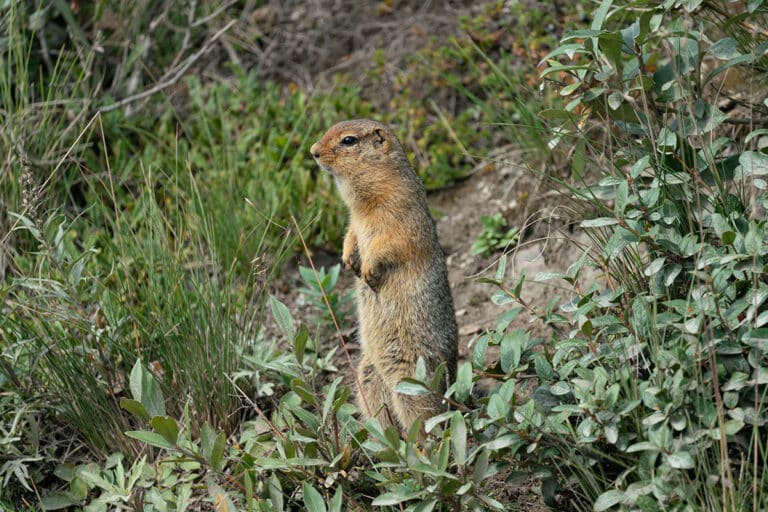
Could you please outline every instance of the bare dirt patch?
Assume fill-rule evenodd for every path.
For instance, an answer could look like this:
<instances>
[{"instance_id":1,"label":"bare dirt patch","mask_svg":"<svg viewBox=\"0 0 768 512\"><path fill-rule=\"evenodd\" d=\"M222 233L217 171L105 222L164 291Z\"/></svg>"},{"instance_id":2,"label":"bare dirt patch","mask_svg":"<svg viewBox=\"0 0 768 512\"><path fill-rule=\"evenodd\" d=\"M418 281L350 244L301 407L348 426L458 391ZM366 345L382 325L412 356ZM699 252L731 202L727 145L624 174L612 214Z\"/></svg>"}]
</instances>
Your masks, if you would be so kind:
<instances>
[{"instance_id":1,"label":"bare dirt patch","mask_svg":"<svg viewBox=\"0 0 768 512\"><path fill-rule=\"evenodd\" d=\"M391 86L409 56L435 38L442 39L462 35L459 18L483 6L486 2L435 0L427 2L408 0L397 0L385 2L357 2L346 0L312 0L304 1L270 2L252 12L246 33L240 34L243 41L254 41L246 45L255 59L252 63L261 76L295 83L304 90L332 87L335 75L346 75L363 87L363 92L370 97L385 100L392 90ZM387 73L374 79L369 78L365 72L375 65L376 61L386 62Z\"/></svg>"}]
</instances>

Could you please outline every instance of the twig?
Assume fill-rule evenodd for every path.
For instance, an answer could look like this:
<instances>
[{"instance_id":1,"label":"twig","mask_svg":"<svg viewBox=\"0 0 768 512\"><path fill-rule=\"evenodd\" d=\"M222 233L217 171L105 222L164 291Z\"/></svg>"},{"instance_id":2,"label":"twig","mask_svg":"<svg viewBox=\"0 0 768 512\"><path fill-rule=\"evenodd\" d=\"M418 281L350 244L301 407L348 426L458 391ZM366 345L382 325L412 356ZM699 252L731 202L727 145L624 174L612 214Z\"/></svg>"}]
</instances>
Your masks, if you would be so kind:
<instances>
[{"instance_id":1,"label":"twig","mask_svg":"<svg viewBox=\"0 0 768 512\"><path fill-rule=\"evenodd\" d=\"M722 122L727 124L742 125L764 125L768 124L768 118L725 118Z\"/></svg>"},{"instance_id":2,"label":"twig","mask_svg":"<svg viewBox=\"0 0 768 512\"><path fill-rule=\"evenodd\" d=\"M285 436L270 420L261 408L257 405L255 401L251 399L249 395L242 390L231 377L228 377L233 386L250 405L257 413L262 420L263 420L276 436L283 440L285 439Z\"/></svg>"},{"instance_id":3,"label":"twig","mask_svg":"<svg viewBox=\"0 0 768 512\"><path fill-rule=\"evenodd\" d=\"M184 32L181 48L178 52L171 64L170 67L171 70L177 66L180 60L182 55L186 52L189 47L189 43L191 36L191 30L193 22L194 14L197 2L195 0L191 0L190 3L188 17L188 25Z\"/></svg>"},{"instance_id":4,"label":"twig","mask_svg":"<svg viewBox=\"0 0 768 512\"><path fill-rule=\"evenodd\" d=\"M224 11L239 1L240 0L230 0L214 11L206 16L195 21L191 23L190 27L196 27L207 22L216 17Z\"/></svg>"},{"instance_id":5,"label":"twig","mask_svg":"<svg viewBox=\"0 0 768 512\"><path fill-rule=\"evenodd\" d=\"M362 386L360 382L358 374L352 360L345 341L338 323L315 267L308 248L300 228L294 216L290 217L296 229L311 267L324 300L330 314L341 344L349 364L360 397L368 416L373 416L370 407L362 390Z\"/></svg>"},{"instance_id":6,"label":"twig","mask_svg":"<svg viewBox=\"0 0 768 512\"><path fill-rule=\"evenodd\" d=\"M0 358L0 363L3 367L6 373L10 379L13 383L17 390L22 390L22 384L16 373L10 363L3 358Z\"/></svg>"},{"instance_id":7,"label":"twig","mask_svg":"<svg viewBox=\"0 0 768 512\"><path fill-rule=\"evenodd\" d=\"M234 48L228 39L230 37L226 37L221 39L221 43L228 55L231 61L235 63L237 67L242 68L243 66L242 62Z\"/></svg>"},{"instance_id":8,"label":"twig","mask_svg":"<svg viewBox=\"0 0 768 512\"><path fill-rule=\"evenodd\" d=\"M228 23L206 42L200 50L190 56L186 60L170 78L164 81L158 83L154 86L140 93L127 97L112 104L99 108L97 112L104 113L119 109L133 102L146 98L175 84L180 80L191 66L210 49L211 45L215 42L238 21L232 20Z\"/></svg>"}]
</instances>

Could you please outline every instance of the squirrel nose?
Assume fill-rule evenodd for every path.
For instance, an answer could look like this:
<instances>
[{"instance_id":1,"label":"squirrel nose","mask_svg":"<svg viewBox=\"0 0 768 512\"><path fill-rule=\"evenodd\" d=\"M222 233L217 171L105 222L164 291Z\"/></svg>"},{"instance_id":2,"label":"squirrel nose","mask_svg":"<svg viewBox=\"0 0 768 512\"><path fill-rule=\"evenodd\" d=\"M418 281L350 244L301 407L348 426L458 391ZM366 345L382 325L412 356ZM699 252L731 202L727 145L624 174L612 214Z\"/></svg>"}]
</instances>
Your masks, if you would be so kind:
<instances>
[{"instance_id":1,"label":"squirrel nose","mask_svg":"<svg viewBox=\"0 0 768 512\"><path fill-rule=\"evenodd\" d=\"M320 154L318 148L318 144L316 143L311 146L310 151L313 157L315 158L319 158Z\"/></svg>"}]
</instances>

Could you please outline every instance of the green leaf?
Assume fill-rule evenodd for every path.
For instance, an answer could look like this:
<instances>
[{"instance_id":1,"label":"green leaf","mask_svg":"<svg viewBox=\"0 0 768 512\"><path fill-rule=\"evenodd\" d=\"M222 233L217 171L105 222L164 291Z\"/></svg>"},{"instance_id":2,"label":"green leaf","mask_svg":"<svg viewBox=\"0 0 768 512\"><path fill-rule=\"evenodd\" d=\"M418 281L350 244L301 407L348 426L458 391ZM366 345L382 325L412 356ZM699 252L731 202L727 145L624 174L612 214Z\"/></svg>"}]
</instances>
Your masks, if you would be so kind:
<instances>
[{"instance_id":1,"label":"green leaf","mask_svg":"<svg viewBox=\"0 0 768 512\"><path fill-rule=\"evenodd\" d=\"M294 340L296 334L296 330L294 322L289 310L285 305L273 296L270 294L269 302L272 314L282 333L287 340Z\"/></svg>"},{"instance_id":2,"label":"green leaf","mask_svg":"<svg viewBox=\"0 0 768 512\"><path fill-rule=\"evenodd\" d=\"M42 498L42 509L47 511L48 510L58 510L67 508L71 506L78 505L71 498L64 493L55 493L46 496Z\"/></svg>"},{"instance_id":3,"label":"green leaf","mask_svg":"<svg viewBox=\"0 0 768 512\"><path fill-rule=\"evenodd\" d=\"M551 385L549 389L552 395L561 396L569 394L571 391L570 387L568 383L564 381L558 381Z\"/></svg>"},{"instance_id":4,"label":"green leaf","mask_svg":"<svg viewBox=\"0 0 768 512\"><path fill-rule=\"evenodd\" d=\"M291 390L293 391L307 403L313 406L317 405L316 404L316 400L313 391L309 387L302 379L298 378L291 379L290 386Z\"/></svg>"},{"instance_id":5,"label":"green leaf","mask_svg":"<svg viewBox=\"0 0 768 512\"><path fill-rule=\"evenodd\" d=\"M377 506L388 506L395 505L424 496L427 490L420 489L411 491L399 490L385 493L380 495L373 500L372 505Z\"/></svg>"},{"instance_id":6,"label":"green leaf","mask_svg":"<svg viewBox=\"0 0 768 512\"><path fill-rule=\"evenodd\" d=\"M594 17L591 26L591 31L595 31L603 28L604 23L607 17L608 17L608 13L612 4L612 0L602 0L599 7L594 12Z\"/></svg>"},{"instance_id":7,"label":"green leaf","mask_svg":"<svg viewBox=\"0 0 768 512\"><path fill-rule=\"evenodd\" d=\"M67 482L71 482L74 476L74 472L75 466L69 463L64 464L58 464L54 469L54 475L60 479Z\"/></svg>"},{"instance_id":8,"label":"green leaf","mask_svg":"<svg viewBox=\"0 0 768 512\"><path fill-rule=\"evenodd\" d=\"M500 510L502 511L507 509L502 503L486 494L480 494L476 496L490 508L496 510Z\"/></svg>"},{"instance_id":9,"label":"green leaf","mask_svg":"<svg viewBox=\"0 0 768 512\"><path fill-rule=\"evenodd\" d=\"M533 279L534 282L544 282L549 280L558 279L563 279L567 277L566 275L558 272L537 272Z\"/></svg>"},{"instance_id":10,"label":"green leaf","mask_svg":"<svg viewBox=\"0 0 768 512\"><path fill-rule=\"evenodd\" d=\"M116 485L104 478L102 473L94 464L90 464L84 467L78 468L77 476L85 482L91 487L95 487L113 494L120 494L120 490Z\"/></svg>"},{"instance_id":11,"label":"green leaf","mask_svg":"<svg viewBox=\"0 0 768 512\"><path fill-rule=\"evenodd\" d=\"M457 401L464 402L469 398L473 385L473 372L471 363L468 362L464 362L459 365L456 378L454 390L455 390L455 397Z\"/></svg>"},{"instance_id":12,"label":"green leaf","mask_svg":"<svg viewBox=\"0 0 768 512\"><path fill-rule=\"evenodd\" d=\"M349 387L343 386L339 392L337 393L333 403L333 411L338 412L343 405L346 404L351 392Z\"/></svg>"},{"instance_id":13,"label":"green leaf","mask_svg":"<svg viewBox=\"0 0 768 512\"><path fill-rule=\"evenodd\" d=\"M334 495L329 504L329 512L342 512L343 494L341 486L338 486Z\"/></svg>"},{"instance_id":14,"label":"green leaf","mask_svg":"<svg viewBox=\"0 0 768 512\"><path fill-rule=\"evenodd\" d=\"M284 508L284 496L280 482L276 472L273 472L269 479L268 484L269 499L275 512L283 512Z\"/></svg>"},{"instance_id":15,"label":"green leaf","mask_svg":"<svg viewBox=\"0 0 768 512\"><path fill-rule=\"evenodd\" d=\"M691 469L695 467L694 461L690 453L686 451L678 451L678 452L671 454L666 457L667 462L669 463L670 467L677 469Z\"/></svg>"},{"instance_id":16,"label":"green leaf","mask_svg":"<svg viewBox=\"0 0 768 512\"><path fill-rule=\"evenodd\" d=\"M500 344L501 352L500 359L502 371L507 373L518 367L524 347L528 340L528 335L523 329L517 329L516 330L503 336Z\"/></svg>"},{"instance_id":17,"label":"green leaf","mask_svg":"<svg viewBox=\"0 0 768 512\"><path fill-rule=\"evenodd\" d=\"M526 278L526 269L522 268L517 282L513 290L513 293L515 297L519 297L522 290L523 285Z\"/></svg>"},{"instance_id":18,"label":"green leaf","mask_svg":"<svg viewBox=\"0 0 768 512\"><path fill-rule=\"evenodd\" d=\"M466 455L467 433L466 425L462 414L458 411L454 411L451 420L451 441L455 462L459 465L463 465L466 461Z\"/></svg>"},{"instance_id":19,"label":"green leaf","mask_svg":"<svg viewBox=\"0 0 768 512\"><path fill-rule=\"evenodd\" d=\"M602 217L598 218L585 220L580 223L580 226L586 228L593 228L610 226L618 224L618 219L611 217Z\"/></svg>"},{"instance_id":20,"label":"green leaf","mask_svg":"<svg viewBox=\"0 0 768 512\"><path fill-rule=\"evenodd\" d=\"M669 287L673 284L676 278L682 270L682 266L678 263L674 263L668 267L665 271L665 275L664 282L665 286Z\"/></svg>"},{"instance_id":21,"label":"green leaf","mask_svg":"<svg viewBox=\"0 0 768 512\"><path fill-rule=\"evenodd\" d=\"M512 434L508 434L497 438L490 441L481 445L485 448L484 452L493 451L497 451L502 450L511 446L521 443L521 441L516 435Z\"/></svg>"},{"instance_id":22,"label":"green leaf","mask_svg":"<svg viewBox=\"0 0 768 512\"><path fill-rule=\"evenodd\" d=\"M499 258L497 269L495 276L495 280L500 283L503 282L505 275L507 259L506 253Z\"/></svg>"},{"instance_id":23,"label":"green leaf","mask_svg":"<svg viewBox=\"0 0 768 512\"><path fill-rule=\"evenodd\" d=\"M751 14L755 12L758 8L762 6L765 0L748 0L747 3L747 11Z\"/></svg>"},{"instance_id":24,"label":"green leaf","mask_svg":"<svg viewBox=\"0 0 768 512\"><path fill-rule=\"evenodd\" d=\"M768 155L754 151L745 151L740 155L739 160L740 165L739 168L742 176L764 176L768 175Z\"/></svg>"},{"instance_id":25,"label":"green leaf","mask_svg":"<svg viewBox=\"0 0 768 512\"><path fill-rule=\"evenodd\" d=\"M144 406L139 402L135 400L123 397L120 401L120 406L121 408L138 417L144 422L148 422L150 418L149 414Z\"/></svg>"},{"instance_id":26,"label":"green leaf","mask_svg":"<svg viewBox=\"0 0 768 512\"><path fill-rule=\"evenodd\" d=\"M432 512L432 511L437 503L437 498L431 498L422 501L415 505L412 512Z\"/></svg>"},{"instance_id":27,"label":"green leaf","mask_svg":"<svg viewBox=\"0 0 768 512\"><path fill-rule=\"evenodd\" d=\"M673 130L663 127L658 134L656 142L659 150L663 152L669 152L674 150L677 146L677 135Z\"/></svg>"},{"instance_id":28,"label":"green leaf","mask_svg":"<svg viewBox=\"0 0 768 512\"><path fill-rule=\"evenodd\" d=\"M302 486L304 497L304 503L308 512L328 512L322 496L308 481L304 481Z\"/></svg>"},{"instance_id":29,"label":"green leaf","mask_svg":"<svg viewBox=\"0 0 768 512\"><path fill-rule=\"evenodd\" d=\"M217 471L221 471L223 468L223 457L226 441L225 433L222 431L215 437L208 460L212 468Z\"/></svg>"},{"instance_id":30,"label":"green leaf","mask_svg":"<svg viewBox=\"0 0 768 512\"><path fill-rule=\"evenodd\" d=\"M737 44L736 40L730 37L727 37L719 40L711 46L709 47L708 52L717 59L724 60L735 58L741 55L737 48Z\"/></svg>"},{"instance_id":31,"label":"green leaf","mask_svg":"<svg viewBox=\"0 0 768 512\"><path fill-rule=\"evenodd\" d=\"M509 325L519 314L522 311L522 307L515 307L509 309L505 311L498 317L496 325L496 332L502 332L507 329Z\"/></svg>"},{"instance_id":32,"label":"green leaf","mask_svg":"<svg viewBox=\"0 0 768 512\"><path fill-rule=\"evenodd\" d=\"M616 70L620 70L623 66L622 55L622 48L624 44L624 39L621 32L604 32L598 36L598 47L610 61L614 68L606 66L602 67L602 71L596 75L596 79L602 82L607 82L606 78L617 75ZM632 48L633 44L630 43L627 47Z\"/></svg>"},{"instance_id":33,"label":"green leaf","mask_svg":"<svg viewBox=\"0 0 768 512\"><path fill-rule=\"evenodd\" d=\"M601 512L607 510L612 507L623 502L625 496L623 492L615 489L611 489L598 496L593 506L593 510L596 512Z\"/></svg>"},{"instance_id":34,"label":"green leaf","mask_svg":"<svg viewBox=\"0 0 768 512\"><path fill-rule=\"evenodd\" d=\"M158 383L152 374L141 364L141 360L138 358L131 372L129 380L129 385L134 399L138 401L143 405L150 417L159 416L165 416L166 413L163 396Z\"/></svg>"},{"instance_id":35,"label":"green leaf","mask_svg":"<svg viewBox=\"0 0 768 512\"><path fill-rule=\"evenodd\" d=\"M427 381L427 373L425 359L421 356L418 357L415 372L415 376L416 380L423 381Z\"/></svg>"},{"instance_id":36,"label":"green leaf","mask_svg":"<svg viewBox=\"0 0 768 512\"><path fill-rule=\"evenodd\" d=\"M472 481L476 484L480 484L487 478L491 476L495 473L495 466L491 466L489 463L489 449L482 449L475 460Z\"/></svg>"},{"instance_id":37,"label":"green leaf","mask_svg":"<svg viewBox=\"0 0 768 512\"><path fill-rule=\"evenodd\" d=\"M628 185L627 181L622 181L616 188L615 198L614 213L617 217L622 217L628 201Z\"/></svg>"},{"instance_id":38,"label":"green leaf","mask_svg":"<svg viewBox=\"0 0 768 512\"><path fill-rule=\"evenodd\" d=\"M703 315L698 315L688 319L684 322L684 326L687 332L692 333L690 334L695 334L699 333L703 320Z\"/></svg>"},{"instance_id":39,"label":"green leaf","mask_svg":"<svg viewBox=\"0 0 768 512\"><path fill-rule=\"evenodd\" d=\"M654 275L660 271L666 261L666 257L661 257L656 259L648 265L644 271L644 275L649 276L649 277Z\"/></svg>"},{"instance_id":40,"label":"green leaf","mask_svg":"<svg viewBox=\"0 0 768 512\"><path fill-rule=\"evenodd\" d=\"M214 431L209 422L207 420L203 425L200 432L201 442L201 450L203 455L206 459L210 460L214 445L216 436Z\"/></svg>"},{"instance_id":41,"label":"green leaf","mask_svg":"<svg viewBox=\"0 0 768 512\"><path fill-rule=\"evenodd\" d=\"M562 96L568 96L578 89L582 84L581 82L577 81L566 86L561 89L560 90L559 94Z\"/></svg>"},{"instance_id":42,"label":"green leaf","mask_svg":"<svg viewBox=\"0 0 768 512\"><path fill-rule=\"evenodd\" d=\"M179 429L177 423L173 418L166 416L156 416L151 419L151 424L155 431L159 434L172 445L176 444L178 437Z\"/></svg>"},{"instance_id":43,"label":"green leaf","mask_svg":"<svg viewBox=\"0 0 768 512\"><path fill-rule=\"evenodd\" d=\"M299 328L297 333L293 339L294 354L298 363L302 364L304 356L306 345L309 338L309 331L307 327L302 324Z\"/></svg>"},{"instance_id":44,"label":"green leaf","mask_svg":"<svg viewBox=\"0 0 768 512\"><path fill-rule=\"evenodd\" d=\"M607 100L609 107L613 110L617 110L622 104L624 100L624 97L622 93L615 91L608 96Z\"/></svg>"},{"instance_id":45,"label":"green leaf","mask_svg":"<svg viewBox=\"0 0 768 512\"><path fill-rule=\"evenodd\" d=\"M487 408L487 412L491 420L494 420L505 417L509 411L511 405L503 399L499 394L494 394L490 397Z\"/></svg>"},{"instance_id":46,"label":"green leaf","mask_svg":"<svg viewBox=\"0 0 768 512\"><path fill-rule=\"evenodd\" d=\"M650 155L646 155L632 165L630 172L630 176L634 179L637 179L650 165Z\"/></svg>"},{"instance_id":47,"label":"green leaf","mask_svg":"<svg viewBox=\"0 0 768 512\"><path fill-rule=\"evenodd\" d=\"M322 414L322 418L323 422L327 421L328 415L332 407L335 398L337 386L341 383L343 379L342 377L337 377L326 390L326 397L323 406Z\"/></svg>"},{"instance_id":48,"label":"green leaf","mask_svg":"<svg viewBox=\"0 0 768 512\"><path fill-rule=\"evenodd\" d=\"M141 431L129 431L124 434L129 437L143 442L155 447L165 449L175 449L174 445L170 443L161 435L155 432Z\"/></svg>"},{"instance_id":49,"label":"green leaf","mask_svg":"<svg viewBox=\"0 0 768 512\"><path fill-rule=\"evenodd\" d=\"M142 396L143 374L144 369L141 363L141 359L137 359L131 371L129 378L129 385L131 393L135 400L141 402Z\"/></svg>"},{"instance_id":50,"label":"green leaf","mask_svg":"<svg viewBox=\"0 0 768 512\"><path fill-rule=\"evenodd\" d=\"M551 380L554 376L554 372L552 366L547 360L544 354L539 352L535 354L534 359L535 370L538 377L543 381L547 381Z\"/></svg>"},{"instance_id":51,"label":"green leaf","mask_svg":"<svg viewBox=\"0 0 768 512\"><path fill-rule=\"evenodd\" d=\"M424 428L427 433L431 432L437 425L444 422L448 420L452 417L452 411L446 411L437 415L427 419L424 424Z\"/></svg>"},{"instance_id":52,"label":"green leaf","mask_svg":"<svg viewBox=\"0 0 768 512\"><path fill-rule=\"evenodd\" d=\"M476 342L473 350L472 359L472 363L473 367L481 369L485 367L485 357L489 342L489 335L483 335L478 338Z\"/></svg>"},{"instance_id":53,"label":"green leaf","mask_svg":"<svg viewBox=\"0 0 768 512\"><path fill-rule=\"evenodd\" d=\"M490 300L496 305L501 306L517 301L515 298L504 291L499 291L494 293Z\"/></svg>"},{"instance_id":54,"label":"green leaf","mask_svg":"<svg viewBox=\"0 0 768 512\"><path fill-rule=\"evenodd\" d=\"M430 390L426 387L424 383L415 379L409 378L405 378L397 384L395 390L396 392L408 395L416 396L420 396L425 395L430 393Z\"/></svg>"}]
</instances>

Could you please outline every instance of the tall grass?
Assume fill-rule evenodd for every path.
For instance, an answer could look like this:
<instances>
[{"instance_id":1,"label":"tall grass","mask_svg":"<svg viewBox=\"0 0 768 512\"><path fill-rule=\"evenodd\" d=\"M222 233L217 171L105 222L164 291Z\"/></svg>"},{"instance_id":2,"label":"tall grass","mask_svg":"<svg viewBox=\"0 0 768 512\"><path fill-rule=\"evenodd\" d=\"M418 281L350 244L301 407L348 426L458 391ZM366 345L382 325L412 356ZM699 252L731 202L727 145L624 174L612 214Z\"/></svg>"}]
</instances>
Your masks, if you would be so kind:
<instances>
[{"instance_id":1,"label":"tall grass","mask_svg":"<svg viewBox=\"0 0 768 512\"><path fill-rule=\"evenodd\" d=\"M51 73L38 73L32 50L34 38L22 30L27 15L13 2L3 21L9 37L0 68L0 96L3 100L2 137L7 156L0 173L3 319L2 329L3 387L10 386L50 417L72 426L88 447L102 456L117 450L136 455L142 450L122 434L132 426L118 404L126 392L128 371L139 356L155 369L173 413L188 405L194 419L231 432L239 419L242 404L229 380L243 351L256 339L261 327L261 309L268 286L294 239L276 218L314 216L323 203L306 201L316 185L302 159L317 117L305 116L306 99L297 94L286 98L275 88L261 88L250 78L247 102L226 84L210 92L193 82L193 105L185 120L173 111L160 120L139 116L128 118L122 113L93 114L91 55L64 50ZM275 103L290 101L292 128L275 127ZM254 109L244 113L230 109L238 101ZM262 123L244 135L243 123ZM39 443L22 447L35 452Z\"/></svg>"}]
</instances>

